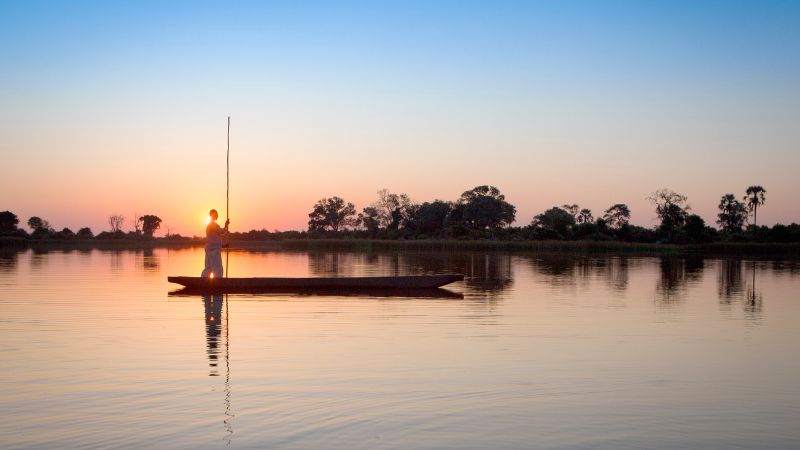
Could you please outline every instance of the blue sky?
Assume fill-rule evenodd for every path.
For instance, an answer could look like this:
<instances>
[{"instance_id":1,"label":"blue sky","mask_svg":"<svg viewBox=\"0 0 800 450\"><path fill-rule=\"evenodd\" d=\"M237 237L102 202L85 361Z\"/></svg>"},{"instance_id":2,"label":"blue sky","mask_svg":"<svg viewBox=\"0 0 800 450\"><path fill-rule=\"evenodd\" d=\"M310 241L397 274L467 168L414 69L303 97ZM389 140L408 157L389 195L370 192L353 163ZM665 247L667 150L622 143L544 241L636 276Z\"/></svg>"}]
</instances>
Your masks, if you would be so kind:
<instances>
[{"instance_id":1,"label":"blue sky","mask_svg":"<svg viewBox=\"0 0 800 450\"><path fill-rule=\"evenodd\" d=\"M0 171L0 207L25 215L40 214L59 226L91 225L102 229L105 216L114 211L152 210L190 235L196 215L224 200L224 122L230 113L234 124L234 191L242 228L302 228L314 200L336 194L364 207L379 188L408 193L417 200L452 199L477 184L496 184L519 209L518 224L555 204L577 203L598 213L615 202L629 203L636 223L650 226L654 215L644 197L664 186L688 195L696 213L713 223L719 196L730 191L740 196L749 184L762 184L768 189L768 204L758 216L768 223L800 221L800 213L793 195L800 187L793 172L800 162L800 2L551 2L206 2L0 2L0 151L6 163Z\"/></svg>"}]
</instances>

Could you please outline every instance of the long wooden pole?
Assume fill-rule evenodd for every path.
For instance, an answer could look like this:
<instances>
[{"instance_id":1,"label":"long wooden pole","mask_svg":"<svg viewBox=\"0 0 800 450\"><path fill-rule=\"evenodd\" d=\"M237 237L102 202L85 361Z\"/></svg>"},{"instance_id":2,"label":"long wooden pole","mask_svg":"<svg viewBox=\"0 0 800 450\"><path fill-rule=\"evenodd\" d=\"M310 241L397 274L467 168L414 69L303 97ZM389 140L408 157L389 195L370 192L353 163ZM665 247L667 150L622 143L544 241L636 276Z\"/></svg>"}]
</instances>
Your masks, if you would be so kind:
<instances>
[{"instance_id":1,"label":"long wooden pole","mask_svg":"<svg viewBox=\"0 0 800 450\"><path fill-rule=\"evenodd\" d=\"M233 432L231 421L233 417L231 413L231 398L230 375L229 340L229 308L228 310L229 300L227 292L225 298L225 362L226 366L225 387L225 402L226 408L225 412L226 418L224 421L228 435L228 443L229 445ZM226 222L229 218L229 203L230 169L230 115L227 118L227 143L226 166ZM228 278L228 261L230 241L230 235L228 235L228 247L226 247L226 260L225 277Z\"/></svg>"},{"instance_id":2,"label":"long wooden pole","mask_svg":"<svg viewBox=\"0 0 800 450\"><path fill-rule=\"evenodd\" d=\"M226 223L229 218L229 202L230 180L230 115L227 118L227 142L226 165ZM229 255L230 235L228 235L228 247L226 247L226 258L225 277L228 278L228 265Z\"/></svg>"},{"instance_id":3,"label":"long wooden pole","mask_svg":"<svg viewBox=\"0 0 800 450\"><path fill-rule=\"evenodd\" d=\"M227 144L226 167L226 219L230 218L229 217L229 204L230 168L230 116L227 117Z\"/></svg>"}]
</instances>

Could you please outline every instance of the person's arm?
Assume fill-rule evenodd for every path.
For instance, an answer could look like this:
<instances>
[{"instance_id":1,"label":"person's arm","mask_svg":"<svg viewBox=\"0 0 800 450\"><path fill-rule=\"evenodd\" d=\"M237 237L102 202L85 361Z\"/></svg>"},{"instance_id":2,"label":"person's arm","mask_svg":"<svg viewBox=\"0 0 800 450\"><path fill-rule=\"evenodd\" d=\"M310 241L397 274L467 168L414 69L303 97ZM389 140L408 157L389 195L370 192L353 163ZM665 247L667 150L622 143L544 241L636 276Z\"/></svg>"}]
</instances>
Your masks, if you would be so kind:
<instances>
[{"instance_id":1,"label":"person's arm","mask_svg":"<svg viewBox=\"0 0 800 450\"><path fill-rule=\"evenodd\" d=\"M220 229L220 236L226 236L227 238L229 231L229 226L230 220L226 218L225 227ZM222 244L222 247L225 248L229 247L230 243L226 242Z\"/></svg>"}]
</instances>

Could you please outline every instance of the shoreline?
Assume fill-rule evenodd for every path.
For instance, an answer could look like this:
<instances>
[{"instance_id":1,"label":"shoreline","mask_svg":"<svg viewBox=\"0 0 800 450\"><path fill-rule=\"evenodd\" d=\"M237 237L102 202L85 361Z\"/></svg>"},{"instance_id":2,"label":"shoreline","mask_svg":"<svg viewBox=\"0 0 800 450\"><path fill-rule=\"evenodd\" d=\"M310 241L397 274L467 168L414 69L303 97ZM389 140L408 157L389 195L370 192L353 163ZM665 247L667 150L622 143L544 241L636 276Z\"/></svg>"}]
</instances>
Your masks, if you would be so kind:
<instances>
[{"instance_id":1,"label":"shoreline","mask_svg":"<svg viewBox=\"0 0 800 450\"><path fill-rule=\"evenodd\" d=\"M233 240L230 245L230 250L249 250L258 251L281 250L353 250L360 251L383 250L439 251L482 251L549 252L583 254L609 254L650 256L669 255L775 256L800 258L800 243L733 243L735 242L677 245L679 244L634 243L610 241L566 241L550 240L536 241L444 240L383 240L361 239L286 239L253 241L245 240ZM159 238L144 240L56 240L52 239L36 240L1 237L0 250L22 249L59 250L85 249L112 250L149 250L159 248L179 249L204 247L204 240L190 238L178 240Z\"/></svg>"}]
</instances>

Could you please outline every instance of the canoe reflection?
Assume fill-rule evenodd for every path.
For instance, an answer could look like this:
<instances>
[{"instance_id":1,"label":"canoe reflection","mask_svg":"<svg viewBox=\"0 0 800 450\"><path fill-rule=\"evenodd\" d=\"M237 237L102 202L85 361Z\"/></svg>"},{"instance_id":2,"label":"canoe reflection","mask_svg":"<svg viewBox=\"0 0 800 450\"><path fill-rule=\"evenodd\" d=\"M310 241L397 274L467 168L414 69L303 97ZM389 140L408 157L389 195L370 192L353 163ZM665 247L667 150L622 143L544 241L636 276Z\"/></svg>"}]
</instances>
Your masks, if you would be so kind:
<instances>
[{"instance_id":1,"label":"canoe reflection","mask_svg":"<svg viewBox=\"0 0 800 450\"><path fill-rule=\"evenodd\" d=\"M237 299L246 296L268 297L274 295L284 296L289 295L299 297L322 296L359 297L370 298L429 298L452 299L464 299L464 294L441 288L407 289L399 289L391 288L387 289L369 288L317 288L313 289L239 289L232 291L226 291L226 294L238 294ZM169 293L170 296L202 296L206 299L210 294L204 289L183 288ZM213 297L222 296L218 292Z\"/></svg>"}]
</instances>

